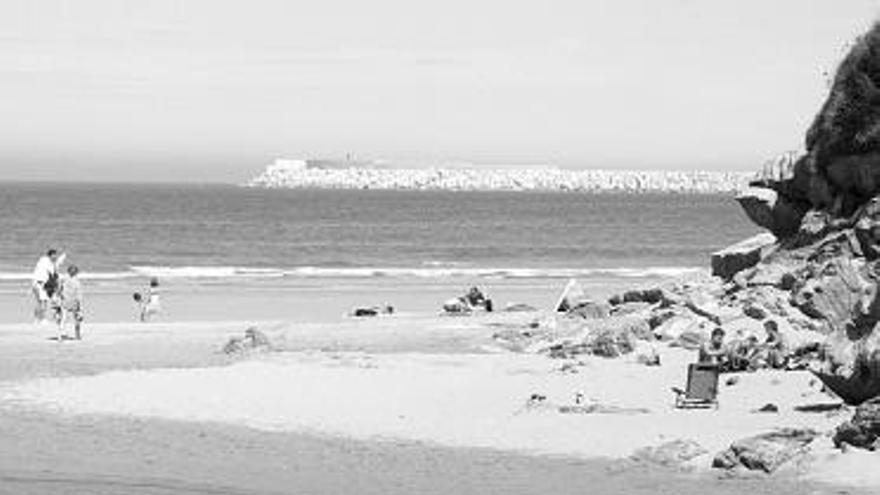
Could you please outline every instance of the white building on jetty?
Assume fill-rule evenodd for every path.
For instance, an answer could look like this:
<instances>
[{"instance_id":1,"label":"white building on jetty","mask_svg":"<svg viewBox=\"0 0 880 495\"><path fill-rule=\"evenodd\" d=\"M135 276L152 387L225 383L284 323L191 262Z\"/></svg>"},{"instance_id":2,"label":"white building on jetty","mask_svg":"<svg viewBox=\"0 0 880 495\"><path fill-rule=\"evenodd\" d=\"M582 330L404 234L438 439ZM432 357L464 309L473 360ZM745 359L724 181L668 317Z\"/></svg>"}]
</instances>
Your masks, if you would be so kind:
<instances>
[{"instance_id":1,"label":"white building on jetty","mask_svg":"<svg viewBox=\"0 0 880 495\"><path fill-rule=\"evenodd\" d=\"M389 168L367 163L279 159L267 167L264 172L247 183L249 187L282 188L409 190L494 191L561 191L642 193L651 192L682 193L729 193L742 189L752 177L753 173L735 172L676 171L638 171L544 168L481 168L471 167Z\"/></svg>"}]
</instances>

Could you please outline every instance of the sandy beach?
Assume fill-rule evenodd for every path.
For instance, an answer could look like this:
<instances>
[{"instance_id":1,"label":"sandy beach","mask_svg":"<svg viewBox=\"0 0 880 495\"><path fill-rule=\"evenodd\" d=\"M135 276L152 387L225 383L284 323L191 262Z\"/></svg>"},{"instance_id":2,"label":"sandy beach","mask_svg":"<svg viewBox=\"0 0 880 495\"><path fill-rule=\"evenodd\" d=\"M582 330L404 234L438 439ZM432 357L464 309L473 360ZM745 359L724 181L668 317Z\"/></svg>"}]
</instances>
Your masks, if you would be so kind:
<instances>
[{"instance_id":1,"label":"sandy beach","mask_svg":"<svg viewBox=\"0 0 880 495\"><path fill-rule=\"evenodd\" d=\"M880 493L880 26L876 2L515 2L363 2L38 0L0 3L1 130L0 164L0 495L581 495L863 495Z\"/></svg>"},{"instance_id":2,"label":"sandy beach","mask_svg":"<svg viewBox=\"0 0 880 495\"><path fill-rule=\"evenodd\" d=\"M809 455L773 474L731 477L709 468L713 456L736 439L782 427L808 427L828 433L847 413L844 409L817 407L820 412L803 412L804 407L836 404L807 372L762 371L738 376L738 383L722 387L718 410L675 411L671 387L684 384L686 364L694 360L694 352L657 345L661 367L645 367L634 354L613 360L595 356L566 360L503 351L491 337L496 331L550 316L540 312L451 317L416 312L362 320L335 317L335 321L188 321L147 324L112 322L89 324L84 342L50 342L51 330L24 324L0 326L0 411L3 442L0 451L0 493L540 493L657 493L657 487L679 493L704 493L708 482L715 493L871 493L880 483L871 469L877 454L835 451L827 434L817 440ZM630 459L637 450L676 440L693 440L706 452L673 469ZM228 356L221 351L225 342L254 324L270 338L273 349ZM576 403L601 406L601 413L580 413ZM780 408L775 414L753 412L770 401ZM539 403L528 402L534 393L547 398Z\"/></svg>"}]
</instances>

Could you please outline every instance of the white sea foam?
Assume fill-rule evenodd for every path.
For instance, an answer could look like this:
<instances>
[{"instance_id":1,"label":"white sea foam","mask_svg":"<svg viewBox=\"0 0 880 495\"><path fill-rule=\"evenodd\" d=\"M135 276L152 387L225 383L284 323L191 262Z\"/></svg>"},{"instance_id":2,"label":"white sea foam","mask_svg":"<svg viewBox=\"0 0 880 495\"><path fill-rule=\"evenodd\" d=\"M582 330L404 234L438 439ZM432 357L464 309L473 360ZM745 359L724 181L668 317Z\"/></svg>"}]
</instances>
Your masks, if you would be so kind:
<instances>
[{"instance_id":1,"label":"white sea foam","mask_svg":"<svg viewBox=\"0 0 880 495\"><path fill-rule=\"evenodd\" d=\"M118 280L130 278L138 276L138 274L132 271L119 271L117 272L81 272L80 277L89 280ZM33 275L29 272L0 272L0 281L14 282L21 281L30 281Z\"/></svg>"},{"instance_id":2,"label":"white sea foam","mask_svg":"<svg viewBox=\"0 0 880 495\"><path fill-rule=\"evenodd\" d=\"M326 279L405 278L432 279L457 278L511 279L529 279L552 278L556 279L609 277L614 278L669 278L706 273L706 269L694 267L599 268L479 268L441 263L416 268L394 267L320 267L308 266L292 268L257 268L226 266L133 266L127 271L93 272L83 271L81 277L87 280L119 280L149 277L158 277L164 279L288 278ZM0 272L0 281L29 281L32 275L27 272Z\"/></svg>"},{"instance_id":3,"label":"white sea foam","mask_svg":"<svg viewBox=\"0 0 880 495\"><path fill-rule=\"evenodd\" d=\"M137 276L144 276L166 278L230 278L237 277L260 278L272 278L284 276L284 271L279 269L238 267L230 266L183 266L179 267L167 266L131 266L130 271Z\"/></svg>"}]
</instances>

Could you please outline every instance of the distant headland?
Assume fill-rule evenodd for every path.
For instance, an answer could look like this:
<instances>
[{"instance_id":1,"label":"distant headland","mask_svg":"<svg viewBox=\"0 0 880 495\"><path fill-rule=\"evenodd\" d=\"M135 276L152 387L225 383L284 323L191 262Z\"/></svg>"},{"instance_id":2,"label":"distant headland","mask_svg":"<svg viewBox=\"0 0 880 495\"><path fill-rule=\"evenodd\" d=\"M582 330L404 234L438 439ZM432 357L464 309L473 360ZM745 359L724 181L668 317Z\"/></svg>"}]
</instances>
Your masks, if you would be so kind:
<instances>
[{"instance_id":1,"label":"distant headland","mask_svg":"<svg viewBox=\"0 0 880 495\"><path fill-rule=\"evenodd\" d=\"M739 172L602 170L594 169L564 169L555 167L485 168L471 165L416 168L403 168L391 167L381 162L342 160L277 159L260 174L248 182L245 186L259 188L320 189L430 190L469 191L550 191L647 193L652 192L694 194L731 193L742 190L753 177L754 173Z\"/></svg>"}]
</instances>

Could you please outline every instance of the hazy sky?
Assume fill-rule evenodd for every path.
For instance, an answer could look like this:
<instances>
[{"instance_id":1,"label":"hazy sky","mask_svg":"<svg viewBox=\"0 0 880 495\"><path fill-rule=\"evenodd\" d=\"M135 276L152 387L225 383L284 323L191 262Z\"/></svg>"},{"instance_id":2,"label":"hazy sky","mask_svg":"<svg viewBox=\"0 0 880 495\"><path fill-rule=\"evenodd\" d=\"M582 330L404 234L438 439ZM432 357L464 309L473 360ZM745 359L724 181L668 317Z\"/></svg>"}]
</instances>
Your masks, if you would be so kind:
<instances>
[{"instance_id":1,"label":"hazy sky","mask_svg":"<svg viewBox=\"0 0 880 495\"><path fill-rule=\"evenodd\" d=\"M588 0L523 2L514 0L318 0L305 2L278 0L2 0L0 12L0 179L117 180L240 180L254 174L274 157L336 157L345 155L408 162L542 163L607 168L661 168L756 169L768 156L800 146L804 131L826 94L828 77L848 45L880 13L880 2L863 0Z\"/></svg>"}]
</instances>

